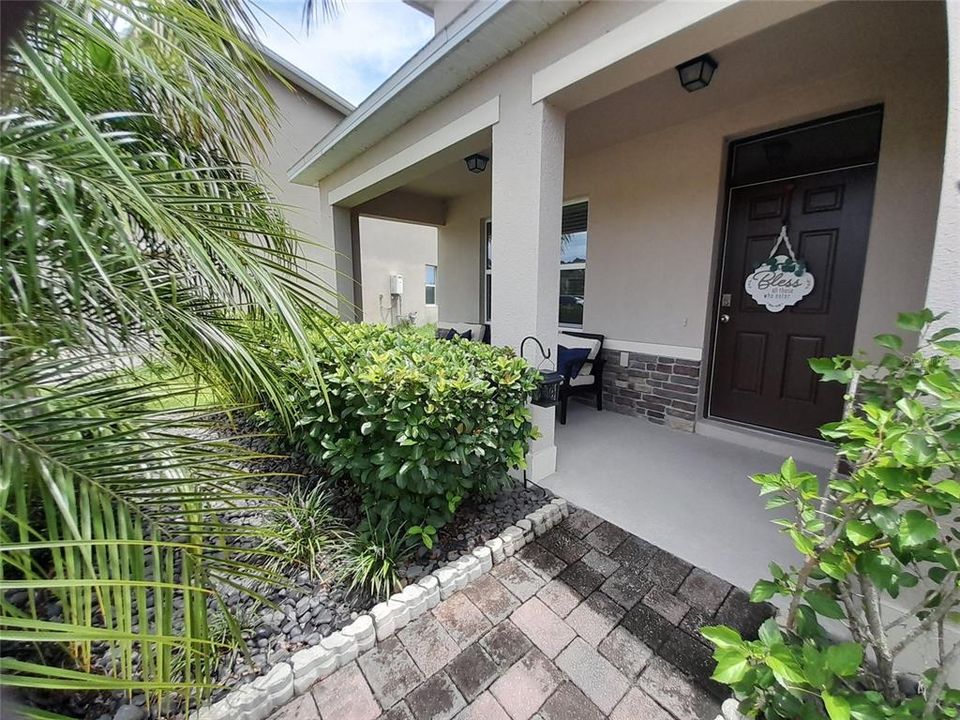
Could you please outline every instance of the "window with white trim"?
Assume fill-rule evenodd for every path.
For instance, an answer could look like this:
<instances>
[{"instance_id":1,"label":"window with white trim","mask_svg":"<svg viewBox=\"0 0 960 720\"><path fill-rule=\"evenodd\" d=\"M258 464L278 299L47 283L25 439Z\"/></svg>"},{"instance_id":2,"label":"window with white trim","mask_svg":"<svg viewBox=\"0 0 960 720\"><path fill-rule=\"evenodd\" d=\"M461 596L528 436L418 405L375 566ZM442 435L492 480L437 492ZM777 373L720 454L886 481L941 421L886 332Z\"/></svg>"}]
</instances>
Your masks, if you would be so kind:
<instances>
[{"instance_id":1,"label":"window with white trim","mask_svg":"<svg viewBox=\"0 0 960 720\"><path fill-rule=\"evenodd\" d=\"M582 327L585 295L585 277L588 235L587 231L588 209L588 201L576 201L563 205L562 213L560 252L559 324L568 327ZM491 313L492 256L492 221L488 219L483 222L483 253L484 275L482 291L482 303L485 321L489 322Z\"/></svg>"},{"instance_id":2,"label":"window with white trim","mask_svg":"<svg viewBox=\"0 0 960 720\"><path fill-rule=\"evenodd\" d=\"M562 215L560 259L559 324L563 326L582 327L585 295L585 276L587 257L587 231L588 201L579 201L563 205Z\"/></svg>"},{"instance_id":3,"label":"window with white trim","mask_svg":"<svg viewBox=\"0 0 960 720\"><path fill-rule=\"evenodd\" d=\"M483 224L483 251L484 273L482 290L482 303L485 322L490 322L491 310L491 296L492 274L491 256L492 252L492 224L490 220L486 219Z\"/></svg>"},{"instance_id":4,"label":"window with white trim","mask_svg":"<svg viewBox=\"0 0 960 720\"><path fill-rule=\"evenodd\" d=\"M435 306L436 304L437 265L426 264L425 267L425 304L429 306Z\"/></svg>"}]
</instances>

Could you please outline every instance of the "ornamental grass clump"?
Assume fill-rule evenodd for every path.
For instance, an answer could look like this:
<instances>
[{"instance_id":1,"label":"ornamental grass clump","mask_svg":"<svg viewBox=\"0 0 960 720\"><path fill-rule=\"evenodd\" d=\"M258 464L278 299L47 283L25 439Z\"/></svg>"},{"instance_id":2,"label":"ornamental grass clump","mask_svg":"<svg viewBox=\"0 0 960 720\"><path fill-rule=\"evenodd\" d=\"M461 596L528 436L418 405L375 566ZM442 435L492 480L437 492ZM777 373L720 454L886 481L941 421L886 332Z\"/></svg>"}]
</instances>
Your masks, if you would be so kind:
<instances>
[{"instance_id":1,"label":"ornamental grass clump","mask_svg":"<svg viewBox=\"0 0 960 720\"><path fill-rule=\"evenodd\" d=\"M929 324L942 318L927 311L899 315L898 324L902 330L921 333L917 352L904 352L902 338L888 333L875 339L886 351L877 365L852 357L810 360L811 367L824 380L849 385L842 420L822 426L821 435L838 445L838 461L825 482L787 460L778 473L754 476L770 508L791 508L793 517L777 521L805 559L800 567L787 570L771 563L771 577L757 582L751 595L754 602L785 595L788 609L781 627L772 618L761 628L758 641L745 640L729 627L707 627L702 634L716 646L714 679L731 687L740 701L740 711L752 717L793 719L955 718L960 716L960 692L947 686L948 677L960 664L960 643L949 626L960 621L960 395L960 329L947 327L931 333ZM928 662L917 692L905 692L903 654L909 648Z\"/></svg>"},{"instance_id":2,"label":"ornamental grass clump","mask_svg":"<svg viewBox=\"0 0 960 720\"><path fill-rule=\"evenodd\" d=\"M450 520L461 502L471 494L492 492L505 485L510 470L524 468L527 450L535 432L526 404L537 382L537 373L509 349L463 340L440 340L417 329L389 328L382 325L340 324L333 330L340 340L317 346L322 383L311 377L298 362L288 362L289 390L299 416L294 441L333 473L347 476L355 483L372 525L405 529L416 527L419 538L432 538L438 528Z\"/></svg>"}]
</instances>

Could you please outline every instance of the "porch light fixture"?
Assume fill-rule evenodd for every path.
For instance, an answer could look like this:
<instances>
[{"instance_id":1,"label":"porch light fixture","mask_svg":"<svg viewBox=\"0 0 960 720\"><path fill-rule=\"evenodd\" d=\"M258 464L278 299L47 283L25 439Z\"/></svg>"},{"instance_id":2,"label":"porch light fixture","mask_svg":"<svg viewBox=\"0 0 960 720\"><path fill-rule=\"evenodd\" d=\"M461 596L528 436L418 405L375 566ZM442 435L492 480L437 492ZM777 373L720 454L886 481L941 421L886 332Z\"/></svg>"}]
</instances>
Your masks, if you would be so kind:
<instances>
[{"instance_id":1,"label":"porch light fixture","mask_svg":"<svg viewBox=\"0 0 960 720\"><path fill-rule=\"evenodd\" d=\"M477 153L476 153L464 158L464 161L469 171L477 174L481 173L485 170L489 160L487 156Z\"/></svg>"},{"instance_id":2,"label":"porch light fixture","mask_svg":"<svg viewBox=\"0 0 960 720\"><path fill-rule=\"evenodd\" d=\"M708 86L718 65L716 61L708 54L704 54L681 64L676 67L682 87L690 93L704 88Z\"/></svg>"},{"instance_id":3,"label":"porch light fixture","mask_svg":"<svg viewBox=\"0 0 960 720\"><path fill-rule=\"evenodd\" d=\"M540 381L533 393L531 401L534 405L547 408L554 407L559 404L559 390L564 378L561 373L554 371L540 372ZM534 336L527 336L521 341L520 350L520 357L524 358L524 347L527 342L532 340L539 348L544 359L550 359L551 351L544 348L541 342Z\"/></svg>"}]
</instances>

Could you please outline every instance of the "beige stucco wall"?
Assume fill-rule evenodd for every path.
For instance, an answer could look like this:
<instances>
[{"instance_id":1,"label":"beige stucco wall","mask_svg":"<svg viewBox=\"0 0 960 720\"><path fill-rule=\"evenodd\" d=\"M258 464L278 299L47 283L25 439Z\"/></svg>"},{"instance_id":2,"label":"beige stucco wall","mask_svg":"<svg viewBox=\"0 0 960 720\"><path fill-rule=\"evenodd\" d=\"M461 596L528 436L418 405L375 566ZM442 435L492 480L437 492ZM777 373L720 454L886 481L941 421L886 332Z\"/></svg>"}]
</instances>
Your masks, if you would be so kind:
<instances>
[{"instance_id":1,"label":"beige stucco wall","mask_svg":"<svg viewBox=\"0 0 960 720\"><path fill-rule=\"evenodd\" d=\"M447 224L439 228L439 261L444 270L439 282L439 303L442 309L441 319L452 322L481 322L481 289L483 242L483 219L490 217L491 192L487 189L481 192L456 198L448 204Z\"/></svg>"},{"instance_id":2,"label":"beige stucco wall","mask_svg":"<svg viewBox=\"0 0 960 720\"><path fill-rule=\"evenodd\" d=\"M856 68L809 85L790 88L583 156L567 159L565 196L587 196L590 200L589 237L584 328L621 339L697 348L704 344L719 218L724 200L722 190L727 140L842 110L883 101L885 111L872 220L856 340L857 347L869 347L872 337L891 328L897 311L922 308L935 224L943 154L945 77L943 67L917 54L905 61L868 72Z\"/></svg>"},{"instance_id":3,"label":"beige stucco wall","mask_svg":"<svg viewBox=\"0 0 960 720\"><path fill-rule=\"evenodd\" d=\"M590 198L590 212L584 329L618 340L684 348L694 355L705 349L722 203L722 190L728 141L869 104L884 103L884 120L871 229L855 346L869 349L873 335L890 330L897 312L923 307L937 213L943 158L946 78L942 39L925 32L909 39L885 60L876 57L869 66L841 68L810 83L779 87L739 103L609 146L566 157L564 198ZM449 275L459 280L442 288L444 304L469 319L478 312L480 268L481 218L490 216L489 197L477 196L450 200L449 222L440 232L440 254Z\"/></svg>"},{"instance_id":4,"label":"beige stucco wall","mask_svg":"<svg viewBox=\"0 0 960 720\"><path fill-rule=\"evenodd\" d=\"M319 196L316 188L306 187L292 183L287 179L287 170L321 137L342 119L343 115L311 95L297 88L286 85L276 78L266 77L265 82L277 106L277 119L272 134L259 161L266 183L284 209L289 222L308 242L303 245L302 253L310 262L310 270L320 275L331 287L335 287L333 264L333 252L328 248L319 246ZM335 302L329 306L335 309Z\"/></svg>"},{"instance_id":5,"label":"beige stucco wall","mask_svg":"<svg viewBox=\"0 0 960 720\"><path fill-rule=\"evenodd\" d=\"M393 324L398 316L416 312L416 324L421 325L437 322L438 305L427 306L425 300L425 265L438 265L437 246L437 229L433 227L360 216L359 223L362 282L363 319L366 322ZM404 292L399 304L390 296L390 275L396 273L404 276ZM438 272L442 278L442 269Z\"/></svg>"}]
</instances>

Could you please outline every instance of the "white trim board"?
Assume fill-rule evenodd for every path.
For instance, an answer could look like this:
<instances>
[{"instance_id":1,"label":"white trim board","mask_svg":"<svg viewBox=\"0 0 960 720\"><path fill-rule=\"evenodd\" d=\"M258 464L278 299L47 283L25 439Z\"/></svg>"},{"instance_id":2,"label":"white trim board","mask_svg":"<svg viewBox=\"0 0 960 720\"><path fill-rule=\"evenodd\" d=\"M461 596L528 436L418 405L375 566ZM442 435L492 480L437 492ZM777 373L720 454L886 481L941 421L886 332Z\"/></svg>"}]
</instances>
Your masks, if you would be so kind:
<instances>
[{"instance_id":1,"label":"white trim board","mask_svg":"<svg viewBox=\"0 0 960 720\"><path fill-rule=\"evenodd\" d=\"M466 113L347 182L331 190L328 195L328 203L338 204L364 190L395 175L440 152L448 147L492 126L499 121L500 109L500 96L498 95Z\"/></svg>"},{"instance_id":2,"label":"white trim board","mask_svg":"<svg viewBox=\"0 0 960 720\"><path fill-rule=\"evenodd\" d=\"M691 2L678 2L672 0L660 4L644 12L533 74L531 92L531 102L535 103L635 53L740 1L736 0L703 3Z\"/></svg>"},{"instance_id":3,"label":"white trim board","mask_svg":"<svg viewBox=\"0 0 960 720\"><path fill-rule=\"evenodd\" d=\"M642 342L609 338L605 338L604 343L604 350L625 351L651 355L657 355L701 362L703 352L701 348Z\"/></svg>"}]
</instances>

